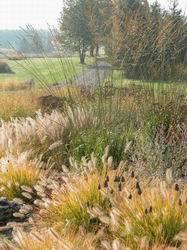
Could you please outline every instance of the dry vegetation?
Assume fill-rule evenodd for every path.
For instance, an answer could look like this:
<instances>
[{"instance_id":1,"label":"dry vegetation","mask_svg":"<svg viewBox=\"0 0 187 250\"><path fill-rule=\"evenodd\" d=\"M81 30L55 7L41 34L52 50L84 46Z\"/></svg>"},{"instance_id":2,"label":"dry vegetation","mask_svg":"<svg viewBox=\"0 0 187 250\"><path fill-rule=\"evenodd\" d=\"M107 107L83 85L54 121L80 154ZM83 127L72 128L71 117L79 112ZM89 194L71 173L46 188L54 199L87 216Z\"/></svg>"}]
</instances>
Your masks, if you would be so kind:
<instances>
[{"instance_id":1,"label":"dry vegetation","mask_svg":"<svg viewBox=\"0 0 187 250\"><path fill-rule=\"evenodd\" d=\"M178 48L183 49L183 29L186 24L185 19L180 13L172 19L173 13L162 11L156 3L150 9L146 1L140 1L140 9L131 12L121 8L122 1L114 1L106 8L98 5L96 10L100 10L93 13L92 2L87 1L91 8L86 20L82 5L67 1L69 5L67 13L82 16L80 25L76 16L73 20L68 16L68 24L71 31L75 31L79 24L84 34L75 34L72 44L80 39L83 43L83 57L86 57L86 49L90 48L84 39L96 39L92 46L98 47L100 42L106 45L107 53L119 68L123 69L122 76L119 72L112 73L103 81L98 80L94 87L88 84L76 86L69 79L81 71L80 65L76 68L69 62L61 59L61 55L50 64L47 58L43 58L44 65L41 67L42 60L25 60L25 64L45 89L29 88L15 81L4 82L0 88L0 243L0 250L59 250L64 249L105 250L152 250L187 249L187 140L187 116L186 87L182 82L185 78L185 66L179 56ZM87 21L92 21L99 14L99 22L91 23L100 30L103 24L110 27L107 34L98 34L95 38L86 33L83 25ZM176 80L181 83L141 82L141 80ZM181 23L180 27L175 26L176 18L180 18ZM55 84L49 88L49 75ZM57 83L66 80L67 85L63 87ZM158 10L158 26L154 21ZM123 79L124 75L135 80ZM55 69L55 74L51 74L51 68ZM112 15L108 19L109 9ZM77 64L77 58L73 58Z\"/></svg>"},{"instance_id":2,"label":"dry vegetation","mask_svg":"<svg viewBox=\"0 0 187 250\"><path fill-rule=\"evenodd\" d=\"M37 97L40 95L36 92L32 92L29 90L19 90L21 91L11 92L1 92L0 95L0 118L4 120L8 120L12 117L14 118L18 117L22 117L33 116L35 112L38 108L37 107Z\"/></svg>"},{"instance_id":3,"label":"dry vegetation","mask_svg":"<svg viewBox=\"0 0 187 250\"><path fill-rule=\"evenodd\" d=\"M2 230L8 228L11 232L10 239L5 238L6 232L0 241L2 249L38 249L126 249L166 249L170 247L177 249L186 249L187 211L187 191L185 181L186 167L185 163L186 155L186 102L183 87L168 85L131 85L123 88L111 86L100 87L93 92L71 86L62 90L57 94L66 102L62 110L47 113L37 112L34 117L18 118L7 121L1 121L0 134L0 186L0 195L19 204L19 209L12 215L15 219L3 225ZM32 92L33 98L30 103L31 92L24 90L7 94L17 97L17 102L23 101L24 105L35 110L34 102L43 92Z\"/></svg>"},{"instance_id":4,"label":"dry vegetation","mask_svg":"<svg viewBox=\"0 0 187 250\"><path fill-rule=\"evenodd\" d=\"M79 171L78 177L71 172L58 174L58 179L54 174L53 178L47 179L43 177L33 188L23 187L25 191L23 197L33 201L32 205L33 213L29 223L20 229L18 224L18 229L14 232L13 237L16 243L14 244L5 240L2 244L7 249L51 249L55 247L59 249L124 249L128 247L131 249L164 249L168 246L182 249L186 248L185 235L187 206L186 199L187 191L185 186L157 179L149 178L145 178L133 171L124 171L124 163L121 163L116 170L111 169L112 161L105 151L102 162L103 168L102 172L98 172L96 165L96 160L93 156L89 162L84 160L81 164L85 171ZM22 208L19 213L22 214L26 211ZM71 168L77 168L76 164ZM24 228L27 229L24 233ZM38 230L40 227L40 234Z\"/></svg>"}]
</instances>

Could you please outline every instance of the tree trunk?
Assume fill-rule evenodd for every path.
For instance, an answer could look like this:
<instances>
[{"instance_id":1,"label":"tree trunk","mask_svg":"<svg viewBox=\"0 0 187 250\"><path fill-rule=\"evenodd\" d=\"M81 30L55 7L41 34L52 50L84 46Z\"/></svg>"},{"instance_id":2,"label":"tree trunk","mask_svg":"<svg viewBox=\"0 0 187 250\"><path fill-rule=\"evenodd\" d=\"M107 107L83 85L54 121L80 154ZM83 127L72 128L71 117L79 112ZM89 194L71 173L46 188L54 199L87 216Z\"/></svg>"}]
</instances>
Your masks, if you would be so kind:
<instances>
[{"instance_id":1,"label":"tree trunk","mask_svg":"<svg viewBox=\"0 0 187 250\"><path fill-rule=\"evenodd\" d=\"M79 45L79 51L78 49L79 53L80 63L83 64L85 64L85 61L87 48L85 44L80 42Z\"/></svg>"},{"instance_id":2,"label":"tree trunk","mask_svg":"<svg viewBox=\"0 0 187 250\"><path fill-rule=\"evenodd\" d=\"M99 56L99 44L97 44L96 47L96 56Z\"/></svg>"},{"instance_id":3,"label":"tree trunk","mask_svg":"<svg viewBox=\"0 0 187 250\"><path fill-rule=\"evenodd\" d=\"M94 57L94 47L95 46L91 45L90 50L90 57Z\"/></svg>"},{"instance_id":4,"label":"tree trunk","mask_svg":"<svg viewBox=\"0 0 187 250\"><path fill-rule=\"evenodd\" d=\"M80 63L83 64L85 64L85 60L86 54L84 51L80 51L79 55L80 59Z\"/></svg>"}]
</instances>

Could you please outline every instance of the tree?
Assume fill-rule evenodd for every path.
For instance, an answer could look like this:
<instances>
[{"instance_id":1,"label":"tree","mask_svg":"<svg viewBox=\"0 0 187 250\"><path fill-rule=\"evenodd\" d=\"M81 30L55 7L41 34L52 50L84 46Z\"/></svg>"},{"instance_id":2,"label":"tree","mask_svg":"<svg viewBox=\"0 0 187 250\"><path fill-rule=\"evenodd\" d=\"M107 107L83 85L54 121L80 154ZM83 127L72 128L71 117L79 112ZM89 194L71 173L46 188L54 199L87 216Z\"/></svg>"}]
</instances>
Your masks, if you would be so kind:
<instances>
[{"instance_id":1,"label":"tree","mask_svg":"<svg viewBox=\"0 0 187 250\"><path fill-rule=\"evenodd\" d=\"M111 14L111 1L109 0L94 0L96 1L90 0L86 0L87 4L87 13L89 24L90 31L92 35L92 38L90 46L90 55L94 57L94 50L97 57L99 54L99 46L105 43L106 36L108 33L108 24Z\"/></svg>"},{"instance_id":2,"label":"tree","mask_svg":"<svg viewBox=\"0 0 187 250\"><path fill-rule=\"evenodd\" d=\"M65 3L62 13L61 12L60 27L61 33L60 40L63 46L67 46L67 47L71 48L79 53L80 61L81 64L84 64L85 62L86 53L91 43L92 38L92 34L90 31L89 22L87 12L87 8L86 1L84 0L66 0Z\"/></svg>"},{"instance_id":3,"label":"tree","mask_svg":"<svg viewBox=\"0 0 187 250\"><path fill-rule=\"evenodd\" d=\"M162 10L157 2L150 6L149 6L147 1L119 0L115 0L113 3L113 9L111 40L111 54L115 64L117 66L124 70L126 77L150 80L165 80L170 79L177 74L177 68L176 66L184 60L184 53L186 49L185 40L186 20L178 8L175 0L171 10L169 11Z\"/></svg>"},{"instance_id":4,"label":"tree","mask_svg":"<svg viewBox=\"0 0 187 250\"><path fill-rule=\"evenodd\" d=\"M138 40L141 39L141 30L144 30L144 26L146 26L146 19L148 4L146 0L143 1L139 0L113 0L112 13L111 36L111 44L110 46L112 51L111 52L112 58L115 64L121 64L123 61L125 56L131 60L133 51L138 45ZM127 62L130 63L130 61ZM140 24L141 21L141 26Z\"/></svg>"},{"instance_id":5,"label":"tree","mask_svg":"<svg viewBox=\"0 0 187 250\"><path fill-rule=\"evenodd\" d=\"M172 32L173 34L173 40L171 46L171 50L173 50L173 46L175 48L176 43L178 46L177 48L179 52L178 55L177 60L181 62L182 61L183 61L185 57L185 53L187 52L187 25L186 18L183 16L182 11L179 7L179 3L178 0L171 0L169 10L171 11L167 14L170 16L170 19L173 24Z\"/></svg>"}]
</instances>

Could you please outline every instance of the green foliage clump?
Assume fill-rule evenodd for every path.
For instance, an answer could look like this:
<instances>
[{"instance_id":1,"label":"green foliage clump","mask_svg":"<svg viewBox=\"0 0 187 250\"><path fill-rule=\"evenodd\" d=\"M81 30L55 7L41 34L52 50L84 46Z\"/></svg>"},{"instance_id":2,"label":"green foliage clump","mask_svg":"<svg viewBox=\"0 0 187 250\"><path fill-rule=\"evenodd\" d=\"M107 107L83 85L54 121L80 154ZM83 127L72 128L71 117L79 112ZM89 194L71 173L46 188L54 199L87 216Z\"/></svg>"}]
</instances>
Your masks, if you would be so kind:
<instances>
[{"instance_id":1,"label":"green foliage clump","mask_svg":"<svg viewBox=\"0 0 187 250\"><path fill-rule=\"evenodd\" d=\"M125 148L127 137L126 139L125 135L119 132L111 131L109 129L101 128L89 128L87 129L78 131L78 133L73 135L70 141L69 145L67 145L69 155L73 156L76 160L80 161L83 156L88 157L93 153L99 158L101 158L104 150L107 145L109 146L109 153L113 158L116 163L119 163L125 156L124 150Z\"/></svg>"}]
</instances>

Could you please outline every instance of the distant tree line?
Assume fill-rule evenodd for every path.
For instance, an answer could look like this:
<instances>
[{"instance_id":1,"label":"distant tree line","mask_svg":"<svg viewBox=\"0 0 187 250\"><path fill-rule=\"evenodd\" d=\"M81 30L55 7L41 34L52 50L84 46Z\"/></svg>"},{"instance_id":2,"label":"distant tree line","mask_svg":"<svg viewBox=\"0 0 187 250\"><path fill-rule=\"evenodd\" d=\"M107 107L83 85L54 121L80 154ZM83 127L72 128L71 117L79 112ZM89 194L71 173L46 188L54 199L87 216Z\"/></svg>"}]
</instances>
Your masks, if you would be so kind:
<instances>
[{"instance_id":1,"label":"distant tree line","mask_svg":"<svg viewBox=\"0 0 187 250\"><path fill-rule=\"evenodd\" d=\"M20 30L0 30L0 47L5 49L9 49L11 48L10 44L12 44L12 46L17 47L18 41L18 37L20 34Z\"/></svg>"},{"instance_id":2,"label":"distant tree line","mask_svg":"<svg viewBox=\"0 0 187 250\"><path fill-rule=\"evenodd\" d=\"M160 5L157 1L150 5L147 0L66 0L61 14L60 23L60 33L59 40L64 47L67 47L79 53L81 63L85 63L86 54L89 50L91 56L99 55L99 47L104 47L107 54L111 59L115 66L122 69L127 77L140 79L165 80L174 76L182 69L178 66L183 64L185 56L187 52L187 24L186 17L179 8L176 0L172 0L168 10L162 9Z\"/></svg>"},{"instance_id":3,"label":"distant tree line","mask_svg":"<svg viewBox=\"0 0 187 250\"><path fill-rule=\"evenodd\" d=\"M54 49L52 42L53 42L53 38L51 36L50 32L47 30L35 30L30 26L25 29L15 30L0 30L0 48L7 49L14 49L18 52L25 53L23 54L36 53L40 53L41 51L41 47L42 45L42 50L46 53L50 53L55 50Z\"/></svg>"}]
</instances>

